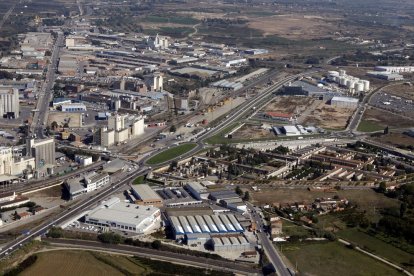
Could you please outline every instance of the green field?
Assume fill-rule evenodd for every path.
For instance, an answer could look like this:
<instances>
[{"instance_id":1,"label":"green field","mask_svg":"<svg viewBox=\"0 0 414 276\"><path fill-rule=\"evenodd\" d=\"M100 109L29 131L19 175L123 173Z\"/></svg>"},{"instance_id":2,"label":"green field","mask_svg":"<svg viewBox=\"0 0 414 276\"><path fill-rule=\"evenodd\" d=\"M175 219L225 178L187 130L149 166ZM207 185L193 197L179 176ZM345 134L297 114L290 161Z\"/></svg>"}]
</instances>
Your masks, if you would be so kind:
<instances>
[{"instance_id":1,"label":"green field","mask_svg":"<svg viewBox=\"0 0 414 276\"><path fill-rule=\"evenodd\" d=\"M149 159L146 163L150 165L156 165L171 160L180 156L188 152L196 147L197 145L193 143L188 143L190 144L183 144L163 151Z\"/></svg>"},{"instance_id":2,"label":"green field","mask_svg":"<svg viewBox=\"0 0 414 276\"><path fill-rule=\"evenodd\" d=\"M296 264L301 275L308 275L329 276L333 275L337 276L360 275L386 276L401 275L398 271L352 249L347 248L338 242L325 242L323 243L301 243L285 245L283 247L283 252L292 264Z\"/></svg>"},{"instance_id":3,"label":"green field","mask_svg":"<svg viewBox=\"0 0 414 276\"><path fill-rule=\"evenodd\" d=\"M379 131L384 129L385 128L375 123L370 121L362 120L359 124L357 130L357 131L364 132L374 132Z\"/></svg>"},{"instance_id":4,"label":"green field","mask_svg":"<svg viewBox=\"0 0 414 276\"><path fill-rule=\"evenodd\" d=\"M145 177L143 176L138 176L133 182L134 185L143 184L145 181Z\"/></svg>"},{"instance_id":5,"label":"green field","mask_svg":"<svg viewBox=\"0 0 414 276\"><path fill-rule=\"evenodd\" d=\"M337 232L337 236L346 240L354 244L367 251L383 257L388 260L398 265L402 266L412 273L414 272L414 259L413 255L400 249L393 246L377 238L365 233L360 230L356 228L351 228Z\"/></svg>"},{"instance_id":6,"label":"green field","mask_svg":"<svg viewBox=\"0 0 414 276\"><path fill-rule=\"evenodd\" d=\"M83 276L84 275L110 276L115 275L182 275L186 276L195 275L226 276L233 275L230 273L218 271L207 270L200 268L190 267L159 261L136 257L132 257L108 254L89 251L61 250L54 250L36 254L37 260L30 266L18 275L66 276L77 275Z\"/></svg>"}]
</instances>

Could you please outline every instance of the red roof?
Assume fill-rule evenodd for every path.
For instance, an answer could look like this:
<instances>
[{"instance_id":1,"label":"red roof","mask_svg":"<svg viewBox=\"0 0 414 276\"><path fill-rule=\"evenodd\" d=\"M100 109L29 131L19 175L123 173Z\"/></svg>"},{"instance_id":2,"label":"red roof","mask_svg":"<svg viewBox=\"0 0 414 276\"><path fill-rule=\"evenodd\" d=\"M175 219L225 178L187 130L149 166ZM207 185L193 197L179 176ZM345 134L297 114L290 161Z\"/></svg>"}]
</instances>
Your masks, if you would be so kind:
<instances>
[{"instance_id":1,"label":"red roof","mask_svg":"<svg viewBox=\"0 0 414 276\"><path fill-rule=\"evenodd\" d=\"M267 112L266 115L273 117L289 118L292 118L293 116L293 114L278 113L276 112Z\"/></svg>"}]
</instances>

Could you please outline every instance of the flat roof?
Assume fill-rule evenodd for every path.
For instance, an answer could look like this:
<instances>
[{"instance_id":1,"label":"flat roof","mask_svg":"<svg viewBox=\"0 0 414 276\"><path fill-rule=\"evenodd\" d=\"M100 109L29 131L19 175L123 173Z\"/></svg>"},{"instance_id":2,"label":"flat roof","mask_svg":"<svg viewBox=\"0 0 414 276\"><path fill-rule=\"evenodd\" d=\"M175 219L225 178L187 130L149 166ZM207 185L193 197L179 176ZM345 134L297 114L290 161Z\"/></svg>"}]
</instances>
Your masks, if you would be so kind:
<instances>
[{"instance_id":1,"label":"flat roof","mask_svg":"<svg viewBox=\"0 0 414 276\"><path fill-rule=\"evenodd\" d=\"M154 199L162 201L162 199L149 185L145 184L139 184L141 185L136 185L132 186L133 191L134 190L141 200L154 200Z\"/></svg>"},{"instance_id":2,"label":"flat roof","mask_svg":"<svg viewBox=\"0 0 414 276\"><path fill-rule=\"evenodd\" d=\"M113 198L108 201L114 201L107 205L104 202L99 206L87 214L88 219L94 219L111 222L120 222L126 224L130 224L138 226L146 222L147 218L152 216L159 212L159 209L155 207L145 206L134 204L122 202L119 198Z\"/></svg>"},{"instance_id":3,"label":"flat roof","mask_svg":"<svg viewBox=\"0 0 414 276\"><path fill-rule=\"evenodd\" d=\"M335 96L330 100L333 101L339 101L348 102L357 103L359 100L355 98L347 97Z\"/></svg>"}]
</instances>

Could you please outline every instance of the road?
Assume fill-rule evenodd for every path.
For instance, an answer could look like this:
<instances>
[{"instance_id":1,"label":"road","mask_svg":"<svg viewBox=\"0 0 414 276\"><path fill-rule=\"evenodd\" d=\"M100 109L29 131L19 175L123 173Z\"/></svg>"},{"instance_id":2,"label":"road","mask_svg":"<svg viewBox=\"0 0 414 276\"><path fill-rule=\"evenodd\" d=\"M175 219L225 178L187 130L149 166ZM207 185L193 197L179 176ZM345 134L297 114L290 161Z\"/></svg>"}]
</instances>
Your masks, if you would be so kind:
<instances>
[{"instance_id":1,"label":"road","mask_svg":"<svg viewBox=\"0 0 414 276\"><path fill-rule=\"evenodd\" d=\"M74 248L96 250L100 252L111 252L128 254L137 256L147 258L187 265L222 271L226 271L244 275L258 275L262 273L249 265L222 260L215 260L207 258L181 254L166 251L162 251L148 248L137 247L125 245L110 245L92 241L76 240L43 239L52 245L63 248Z\"/></svg>"},{"instance_id":2,"label":"road","mask_svg":"<svg viewBox=\"0 0 414 276\"><path fill-rule=\"evenodd\" d=\"M52 54L43 85L38 98L36 111L33 117L31 128L31 133L36 135L36 138L45 138L44 130L47 123L48 114L49 110L49 104L52 99L53 92L52 90L54 85L55 79L55 73L57 69L57 65L59 57L60 48L63 46L64 38L63 32L59 32L54 45L52 52Z\"/></svg>"},{"instance_id":3,"label":"road","mask_svg":"<svg viewBox=\"0 0 414 276\"><path fill-rule=\"evenodd\" d=\"M252 204L248 202L247 206L251 213L252 217L256 223L258 231L257 235L267 257L272 264L278 276L291 276L291 274L286 266L283 261L281 257L266 234L264 232L263 223L262 219L258 214L256 210Z\"/></svg>"}]
</instances>

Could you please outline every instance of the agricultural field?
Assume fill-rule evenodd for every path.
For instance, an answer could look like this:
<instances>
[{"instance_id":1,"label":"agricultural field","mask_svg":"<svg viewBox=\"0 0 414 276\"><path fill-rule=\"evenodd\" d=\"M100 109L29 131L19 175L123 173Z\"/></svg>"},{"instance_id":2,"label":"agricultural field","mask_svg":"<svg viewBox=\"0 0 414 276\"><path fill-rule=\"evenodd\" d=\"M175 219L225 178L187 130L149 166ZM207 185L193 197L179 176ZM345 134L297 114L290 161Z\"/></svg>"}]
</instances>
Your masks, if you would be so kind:
<instances>
[{"instance_id":1,"label":"agricultural field","mask_svg":"<svg viewBox=\"0 0 414 276\"><path fill-rule=\"evenodd\" d=\"M383 129L388 126L391 128L405 128L414 126L414 120L410 120L407 118L396 115L386 111L374 108L369 108L365 111L362 120L360 125L357 130L366 132L375 131L379 130L379 128Z\"/></svg>"},{"instance_id":2,"label":"agricultural field","mask_svg":"<svg viewBox=\"0 0 414 276\"><path fill-rule=\"evenodd\" d=\"M401 274L394 269L354 250L347 248L338 242L325 242L323 243L302 243L288 244L283 246L283 254L289 259L292 264L297 264L298 270L306 275L313 275L328 276L335 275L339 276L356 275L389 276Z\"/></svg>"},{"instance_id":3,"label":"agricultural field","mask_svg":"<svg viewBox=\"0 0 414 276\"><path fill-rule=\"evenodd\" d=\"M392 262L399 265L404 267L412 273L414 273L413 255L392 245L366 233L361 230L357 228L350 228L337 232L337 236L346 240L372 253L379 255Z\"/></svg>"}]
</instances>

